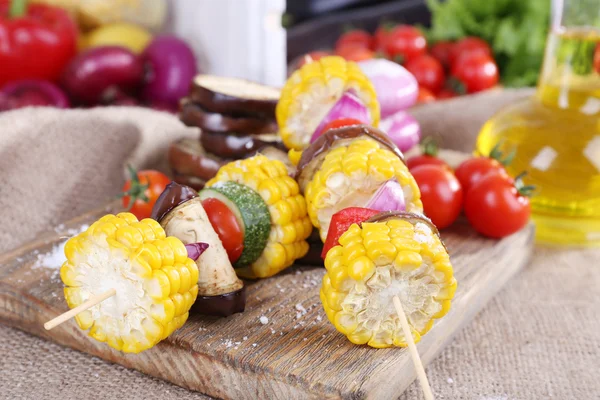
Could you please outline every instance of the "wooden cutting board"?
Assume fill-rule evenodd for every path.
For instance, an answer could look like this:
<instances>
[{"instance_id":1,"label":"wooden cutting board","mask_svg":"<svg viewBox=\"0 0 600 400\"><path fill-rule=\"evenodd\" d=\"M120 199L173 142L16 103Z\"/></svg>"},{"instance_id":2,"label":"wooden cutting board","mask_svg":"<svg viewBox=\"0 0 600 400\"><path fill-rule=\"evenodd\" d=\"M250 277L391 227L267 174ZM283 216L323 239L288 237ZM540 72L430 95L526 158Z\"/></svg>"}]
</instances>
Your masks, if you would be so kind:
<instances>
[{"instance_id":1,"label":"wooden cutting board","mask_svg":"<svg viewBox=\"0 0 600 400\"><path fill-rule=\"evenodd\" d=\"M184 326L167 339L148 351L135 355L120 353L89 337L71 320L50 331L44 331L43 323L68 309L65 302L58 269L44 263L58 265L46 256L74 230L92 222L109 211L116 212L108 207L85 214L17 250L0 256L0 321L36 335L211 396L228 399L298 399L303 398L385 399L398 397L416 377L408 349L376 349L350 344L327 320L319 300L319 290L324 269L316 267L296 267L269 279L248 283L248 298L246 312L222 319L192 316ZM483 307L524 265L531 254L534 228L530 226L518 233L499 241L480 238L463 220L441 235L449 249L459 285L450 312L417 344L424 363L430 362L450 341ZM268 324L261 323L261 316L268 318ZM436 382L431 382L435 393Z\"/></svg>"}]
</instances>

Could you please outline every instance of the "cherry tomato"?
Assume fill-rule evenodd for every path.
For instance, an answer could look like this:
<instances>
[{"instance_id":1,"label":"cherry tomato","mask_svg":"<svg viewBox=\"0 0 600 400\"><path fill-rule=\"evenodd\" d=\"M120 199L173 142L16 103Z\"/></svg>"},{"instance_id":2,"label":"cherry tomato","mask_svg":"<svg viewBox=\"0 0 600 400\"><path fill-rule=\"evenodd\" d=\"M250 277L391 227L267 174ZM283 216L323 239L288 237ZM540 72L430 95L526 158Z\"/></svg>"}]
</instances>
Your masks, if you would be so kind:
<instances>
[{"instance_id":1,"label":"cherry tomato","mask_svg":"<svg viewBox=\"0 0 600 400\"><path fill-rule=\"evenodd\" d=\"M158 171L152 170L144 170L136 172L133 168L130 168L131 179L127 180L122 189L123 193L122 202L123 206L136 216L140 220L150 217L152 210L157 199L171 181L166 175Z\"/></svg>"},{"instance_id":2,"label":"cherry tomato","mask_svg":"<svg viewBox=\"0 0 600 400\"><path fill-rule=\"evenodd\" d=\"M366 48L371 48L373 39L369 33L363 30L352 30L341 35L336 42L335 47L336 51L347 45L349 45Z\"/></svg>"},{"instance_id":3,"label":"cherry tomato","mask_svg":"<svg viewBox=\"0 0 600 400\"><path fill-rule=\"evenodd\" d=\"M594 61L593 59L594 64L594 68L597 73L600 74L600 45L599 43L596 47L594 55Z\"/></svg>"},{"instance_id":4,"label":"cherry tomato","mask_svg":"<svg viewBox=\"0 0 600 400\"><path fill-rule=\"evenodd\" d=\"M232 263L238 260L243 251L244 235L236 218L234 213L221 201L215 198L207 198L201 202L213 228L219 237L228 255L229 259Z\"/></svg>"},{"instance_id":5,"label":"cherry tomato","mask_svg":"<svg viewBox=\"0 0 600 400\"><path fill-rule=\"evenodd\" d=\"M422 104L434 102L436 99L435 95L428 89L421 87L419 87L418 95L416 100L417 104Z\"/></svg>"},{"instance_id":6,"label":"cherry tomato","mask_svg":"<svg viewBox=\"0 0 600 400\"><path fill-rule=\"evenodd\" d=\"M410 170L417 183L421 192L421 199L423 203L424 211L425 215L429 217L439 230L451 225L457 218L460 213L463 199L463 192L459 182L453 174L448 168L438 165L422 165Z\"/></svg>"},{"instance_id":7,"label":"cherry tomato","mask_svg":"<svg viewBox=\"0 0 600 400\"><path fill-rule=\"evenodd\" d=\"M455 43L448 41L437 41L434 45L430 47L429 53L436 59L447 69L450 65L450 54Z\"/></svg>"},{"instance_id":8,"label":"cherry tomato","mask_svg":"<svg viewBox=\"0 0 600 400\"><path fill-rule=\"evenodd\" d=\"M453 98L458 96L458 94L452 90L447 88L443 88L437 95L437 99L448 99Z\"/></svg>"},{"instance_id":9,"label":"cherry tomato","mask_svg":"<svg viewBox=\"0 0 600 400\"><path fill-rule=\"evenodd\" d=\"M408 25L400 25L395 27L388 37L385 49L389 57L401 63L404 63L421 55L426 53L427 47L426 39L419 29Z\"/></svg>"},{"instance_id":10,"label":"cherry tomato","mask_svg":"<svg viewBox=\"0 0 600 400\"><path fill-rule=\"evenodd\" d=\"M372 44L372 48L374 51L385 52L387 42L395 26L388 24L384 23L378 27L374 35Z\"/></svg>"},{"instance_id":11,"label":"cherry tomato","mask_svg":"<svg viewBox=\"0 0 600 400\"><path fill-rule=\"evenodd\" d=\"M474 158L471 158L461 163L455 171L455 174L461 185L465 193L485 176L489 174L499 174L508 179L509 177L503 165L498 161L492 158L486 157L478 157Z\"/></svg>"},{"instance_id":12,"label":"cherry tomato","mask_svg":"<svg viewBox=\"0 0 600 400\"><path fill-rule=\"evenodd\" d=\"M437 157L439 150L437 143L430 137L426 137L421 144L422 154L415 156L409 158L406 163L409 170L410 171L415 168L422 165L434 165L443 166L450 170L451 170L450 166L446 162L441 159Z\"/></svg>"},{"instance_id":13,"label":"cherry tomato","mask_svg":"<svg viewBox=\"0 0 600 400\"><path fill-rule=\"evenodd\" d=\"M357 119L351 118L341 118L330 122L324 126L321 132L323 133L326 132L331 129L341 128L342 127L354 125L364 124L364 122Z\"/></svg>"},{"instance_id":14,"label":"cherry tomato","mask_svg":"<svg viewBox=\"0 0 600 400\"><path fill-rule=\"evenodd\" d=\"M371 49L362 46L354 44L348 44L336 50L336 54L340 56L349 61L357 62L374 58L375 54Z\"/></svg>"},{"instance_id":15,"label":"cherry tomato","mask_svg":"<svg viewBox=\"0 0 600 400\"><path fill-rule=\"evenodd\" d=\"M419 87L423 87L435 93L439 92L443 87L445 80L444 70L442 64L436 59L429 55L425 54L408 61L405 65L406 69L413 74L419 85Z\"/></svg>"},{"instance_id":16,"label":"cherry tomato","mask_svg":"<svg viewBox=\"0 0 600 400\"><path fill-rule=\"evenodd\" d=\"M520 193L512 182L499 174L488 174L476 184L467 192L464 205L466 217L477 232L486 236L494 238L501 238L516 232L526 225L531 211L529 198Z\"/></svg>"},{"instance_id":17,"label":"cherry tomato","mask_svg":"<svg viewBox=\"0 0 600 400\"><path fill-rule=\"evenodd\" d=\"M333 53L326 51L315 51L308 53L303 56L297 61L295 69L297 69L310 62L317 61L323 57L331 55Z\"/></svg>"},{"instance_id":18,"label":"cherry tomato","mask_svg":"<svg viewBox=\"0 0 600 400\"><path fill-rule=\"evenodd\" d=\"M480 53L473 53L473 54L462 56L454 65L452 69L452 76L460 83L462 87L458 92L473 93L494 87L498 82L498 69L494 61L490 56Z\"/></svg>"},{"instance_id":19,"label":"cherry tomato","mask_svg":"<svg viewBox=\"0 0 600 400\"><path fill-rule=\"evenodd\" d=\"M482 39L475 37L465 37L457 42L453 45L450 51L449 58L449 63L448 65L452 67L461 57L475 53L482 54L492 57L492 51L488 43Z\"/></svg>"},{"instance_id":20,"label":"cherry tomato","mask_svg":"<svg viewBox=\"0 0 600 400\"><path fill-rule=\"evenodd\" d=\"M408 169L412 172L412 170L418 167L425 165L431 165L442 166L448 169L451 169L446 162L435 156L426 154L420 154L422 155L413 156L407 160L407 165Z\"/></svg>"}]
</instances>

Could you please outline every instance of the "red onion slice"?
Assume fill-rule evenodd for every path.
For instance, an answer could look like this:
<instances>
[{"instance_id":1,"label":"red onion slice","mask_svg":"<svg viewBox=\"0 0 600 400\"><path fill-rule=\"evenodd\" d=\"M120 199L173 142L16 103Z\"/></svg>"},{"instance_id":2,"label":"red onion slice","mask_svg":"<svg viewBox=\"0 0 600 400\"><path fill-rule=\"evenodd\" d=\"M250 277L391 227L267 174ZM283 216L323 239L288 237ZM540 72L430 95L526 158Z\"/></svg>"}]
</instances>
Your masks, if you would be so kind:
<instances>
[{"instance_id":1,"label":"red onion slice","mask_svg":"<svg viewBox=\"0 0 600 400\"><path fill-rule=\"evenodd\" d=\"M384 131L403 153L409 150L419 143L421 135L420 126L417 120L405 111L400 111L380 121L379 128Z\"/></svg>"},{"instance_id":2,"label":"red onion slice","mask_svg":"<svg viewBox=\"0 0 600 400\"><path fill-rule=\"evenodd\" d=\"M199 258L202 253L209 247L209 244L201 242L196 243L186 244L185 247L187 251L188 255L188 257L195 261Z\"/></svg>"},{"instance_id":3,"label":"red onion slice","mask_svg":"<svg viewBox=\"0 0 600 400\"><path fill-rule=\"evenodd\" d=\"M346 91L334 105L315 130L311 138L310 143L313 143L321 134L322 129L329 123L335 120L343 118L353 118L362 121L366 124L371 124L371 119L368 110L358 97L350 91Z\"/></svg>"},{"instance_id":4,"label":"red onion slice","mask_svg":"<svg viewBox=\"0 0 600 400\"><path fill-rule=\"evenodd\" d=\"M394 62L383 59L373 59L369 60L358 62L361 69L371 81L375 88L381 111L381 118L385 118L401 110L405 110L415 104L418 93L418 83L412 74L402 66Z\"/></svg>"},{"instance_id":5,"label":"red onion slice","mask_svg":"<svg viewBox=\"0 0 600 400\"><path fill-rule=\"evenodd\" d=\"M365 207L371 209L383 212L388 211L405 211L405 203L404 194L401 185L394 179L388 181L377 190Z\"/></svg>"}]
</instances>

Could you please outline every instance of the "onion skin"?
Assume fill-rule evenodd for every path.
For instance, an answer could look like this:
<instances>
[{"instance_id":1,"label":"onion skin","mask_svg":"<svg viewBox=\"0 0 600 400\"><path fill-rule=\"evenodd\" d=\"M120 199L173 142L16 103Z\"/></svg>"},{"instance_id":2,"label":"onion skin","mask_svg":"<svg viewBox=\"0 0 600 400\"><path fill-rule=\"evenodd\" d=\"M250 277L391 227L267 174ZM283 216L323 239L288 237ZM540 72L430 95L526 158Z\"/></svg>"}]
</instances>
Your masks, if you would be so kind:
<instances>
[{"instance_id":1,"label":"onion skin","mask_svg":"<svg viewBox=\"0 0 600 400\"><path fill-rule=\"evenodd\" d=\"M176 107L180 99L186 96L189 90L192 80L197 73L196 60L190 47L182 40L172 35L161 35L153 39L143 52L142 57L147 72L142 93L142 97L145 101L157 104L164 104Z\"/></svg>"},{"instance_id":2,"label":"onion skin","mask_svg":"<svg viewBox=\"0 0 600 400\"><path fill-rule=\"evenodd\" d=\"M415 146L420 142L421 134L420 126L417 120L413 118L410 114L404 111L400 111L385 119L380 122L380 129L387 133L388 137L395 143L402 152L406 152Z\"/></svg>"},{"instance_id":3,"label":"onion skin","mask_svg":"<svg viewBox=\"0 0 600 400\"><path fill-rule=\"evenodd\" d=\"M382 119L394 114L399 111L407 109L415 104L418 94L418 84L415 78L410 72L400 65L391 61L383 59L373 59L364 61L358 63L362 71L364 72L374 85L380 105L381 115Z\"/></svg>"},{"instance_id":4,"label":"onion skin","mask_svg":"<svg viewBox=\"0 0 600 400\"><path fill-rule=\"evenodd\" d=\"M70 108L69 100L65 93L57 86L51 82L43 80L21 80L8 83L3 86L0 92L0 110L8 110L32 106L52 106L58 108Z\"/></svg>"},{"instance_id":5,"label":"onion skin","mask_svg":"<svg viewBox=\"0 0 600 400\"><path fill-rule=\"evenodd\" d=\"M114 46L105 46L91 49L79 54L66 67L61 78L61 85L75 102L87 105L93 105L108 101L106 97L118 90L127 93L135 93L141 84L143 77L143 64L140 57L125 48Z\"/></svg>"}]
</instances>

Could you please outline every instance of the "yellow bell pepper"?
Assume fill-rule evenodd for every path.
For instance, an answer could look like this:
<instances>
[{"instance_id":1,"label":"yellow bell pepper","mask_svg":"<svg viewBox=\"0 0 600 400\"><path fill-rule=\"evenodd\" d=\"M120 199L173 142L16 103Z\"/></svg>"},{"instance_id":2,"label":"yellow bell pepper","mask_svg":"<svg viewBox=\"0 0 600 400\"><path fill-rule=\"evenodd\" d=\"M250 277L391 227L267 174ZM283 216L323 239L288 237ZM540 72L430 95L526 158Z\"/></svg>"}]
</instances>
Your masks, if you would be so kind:
<instances>
[{"instance_id":1,"label":"yellow bell pepper","mask_svg":"<svg viewBox=\"0 0 600 400\"><path fill-rule=\"evenodd\" d=\"M79 43L81 50L102 46L108 46L113 45L125 47L135 53L141 53L146 47L152 39L152 35L146 30L136 25L125 23L115 23L102 26L92 31L88 34L82 37Z\"/></svg>"}]
</instances>

